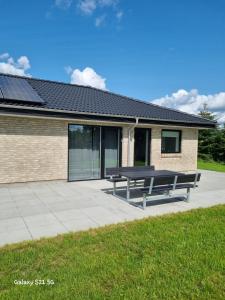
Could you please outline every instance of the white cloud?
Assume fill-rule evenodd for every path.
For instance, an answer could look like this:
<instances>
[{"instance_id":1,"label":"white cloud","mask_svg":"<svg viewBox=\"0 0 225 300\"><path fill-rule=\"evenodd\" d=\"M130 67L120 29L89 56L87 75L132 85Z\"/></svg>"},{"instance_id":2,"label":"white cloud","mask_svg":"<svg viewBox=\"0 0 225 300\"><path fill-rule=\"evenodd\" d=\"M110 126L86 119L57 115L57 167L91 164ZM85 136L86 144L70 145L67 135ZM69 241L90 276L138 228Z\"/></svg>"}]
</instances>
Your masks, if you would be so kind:
<instances>
[{"instance_id":1,"label":"white cloud","mask_svg":"<svg viewBox=\"0 0 225 300\"><path fill-rule=\"evenodd\" d=\"M27 56L22 56L18 58L16 62L14 60L8 53L4 53L0 55L0 71L1 73L17 75L30 77L31 75L26 72L31 67L30 65L29 58L28 60Z\"/></svg>"},{"instance_id":2,"label":"white cloud","mask_svg":"<svg viewBox=\"0 0 225 300\"><path fill-rule=\"evenodd\" d=\"M29 60L26 56L22 56L18 59L18 63L21 67L22 68L25 70L29 69L30 68L30 64Z\"/></svg>"},{"instance_id":3,"label":"white cloud","mask_svg":"<svg viewBox=\"0 0 225 300\"><path fill-rule=\"evenodd\" d=\"M71 6L72 2L72 0L55 0L55 6L56 6L62 9L67 9Z\"/></svg>"},{"instance_id":4,"label":"white cloud","mask_svg":"<svg viewBox=\"0 0 225 300\"><path fill-rule=\"evenodd\" d=\"M123 16L123 10L122 12L121 10L117 12L116 15L117 20L120 22Z\"/></svg>"},{"instance_id":5,"label":"white cloud","mask_svg":"<svg viewBox=\"0 0 225 300\"><path fill-rule=\"evenodd\" d=\"M177 109L189 113L194 114L198 114L202 110L204 105L207 104L208 110L214 113L219 120L217 121L221 123L225 121L225 92L221 92L216 94L210 95L205 95L199 94L198 90L194 89L189 91L183 90L185 89L181 89L171 95L167 95L164 97L151 101L152 103L168 107L173 109Z\"/></svg>"},{"instance_id":6,"label":"white cloud","mask_svg":"<svg viewBox=\"0 0 225 300\"><path fill-rule=\"evenodd\" d=\"M118 5L119 0L80 0L78 4L78 9L84 14L88 15L92 15L94 11L98 8L112 7L116 7L117 3Z\"/></svg>"},{"instance_id":7,"label":"white cloud","mask_svg":"<svg viewBox=\"0 0 225 300\"><path fill-rule=\"evenodd\" d=\"M95 19L95 26L98 27L102 26L104 23L106 16L107 15L103 15L98 17Z\"/></svg>"},{"instance_id":8,"label":"white cloud","mask_svg":"<svg viewBox=\"0 0 225 300\"><path fill-rule=\"evenodd\" d=\"M78 8L79 8L81 12L87 15L91 15L95 10L97 6L97 1L95 0L80 0L78 4Z\"/></svg>"},{"instance_id":9,"label":"white cloud","mask_svg":"<svg viewBox=\"0 0 225 300\"><path fill-rule=\"evenodd\" d=\"M73 71L72 67L71 66L67 66L63 69L65 69L66 73L70 75Z\"/></svg>"},{"instance_id":10,"label":"white cloud","mask_svg":"<svg viewBox=\"0 0 225 300\"><path fill-rule=\"evenodd\" d=\"M76 84L81 85L94 87L99 89L106 90L106 83L104 82L107 80L95 72L95 70L89 67L87 67L82 71L78 69L71 70L73 69L71 67L67 67L67 73L69 69L70 70L71 82L72 84Z\"/></svg>"},{"instance_id":11,"label":"white cloud","mask_svg":"<svg viewBox=\"0 0 225 300\"><path fill-rule=\"evenodd\" d=\"M10 54L9 56L9 53L4 53L0 55L0 60L4 60L8 58L9 58Z\"/></svg>"},{"instance_id":12,"label":"white cloud","mask_svg":"<svg viewBox=\"0 0 225 300\"><path fill-rule=\"evenodd\" d=\"M98 0L97 3L98 1L99 5L104 7L105 6L114 6L120 1L118 0Z\"/></svg>"},{"instance_id":13,"label":"white cloud","mask_svg":"<svg viewBox=\"0 0 225 300\"><path fill-rule=\"evenodd\" d=\"M84 15L91 16L96 12L100 13L100 17L96 17L95 20L95 26L97 27L101 26L106 18L106 11L110 9L113 10L113 14L117 21L120 22L122 18L124 13L120 8L119 10L119 4L120 0L76 0L76 5L79 12ZM55 7L66 10L70 8L75 1L73 0L54 0L54 3ZM46 14L46 18L48 19L52 17L51 12L47 12Z\"/></svg>"}]
</instances>

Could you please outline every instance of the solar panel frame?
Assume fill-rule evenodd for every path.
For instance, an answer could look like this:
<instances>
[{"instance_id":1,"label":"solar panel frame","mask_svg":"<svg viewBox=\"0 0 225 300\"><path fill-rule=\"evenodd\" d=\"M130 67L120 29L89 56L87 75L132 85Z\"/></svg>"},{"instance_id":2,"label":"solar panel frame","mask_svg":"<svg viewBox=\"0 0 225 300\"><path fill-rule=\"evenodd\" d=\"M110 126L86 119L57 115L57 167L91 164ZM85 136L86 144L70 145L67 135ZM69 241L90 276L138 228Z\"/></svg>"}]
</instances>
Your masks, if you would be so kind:
<instances>
[{"instance_id":1,"label":"solar panel frame","mask_svg":"<svg viewBox=\"0 0 225 300\"><path fill-rule=\"evenodd\" d=\"M4 99L3 94L1 88L0 89L0 99Z\"/></svg>"},{"instance_id":2,"label":"solar panel frame","mask_svg":"<svg viewBox=\"0 0 225 300\"><path fill-rule=\"evenodd\" d=\"M0 91L1 89L0 95L0 99L8 100L13 101L18 101L37 104L44 104L45 102L37 93L27 81L26 79L22 78L17 78L4 76L0 76ZM2 98L1 96L1 92L3 96Z\"/></svg>"}]
</instances>

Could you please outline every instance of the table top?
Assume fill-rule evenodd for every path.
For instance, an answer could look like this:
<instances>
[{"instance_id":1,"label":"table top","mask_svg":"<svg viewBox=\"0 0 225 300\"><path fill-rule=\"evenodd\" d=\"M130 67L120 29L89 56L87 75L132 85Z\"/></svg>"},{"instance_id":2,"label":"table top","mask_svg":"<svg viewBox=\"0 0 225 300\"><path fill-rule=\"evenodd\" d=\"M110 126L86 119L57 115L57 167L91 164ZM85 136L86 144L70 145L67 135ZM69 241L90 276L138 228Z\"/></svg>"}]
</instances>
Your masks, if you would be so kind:
<instances>
[{"instance_id":1,"label":"table top","mask_svg":"<svg viewBox=\"0 0 225 300\"><path fill-rule=\"evenodd\" d=\"M174 176L178 175L182 175L184 173L178 172L177 172L166 170L145 170L141 171L123 171L119 172L120 176L126 177L126 178L135 180L136 179L142 179L154 177L161 176L169 176L174 175Z\"/></svg>"}]
</instances>

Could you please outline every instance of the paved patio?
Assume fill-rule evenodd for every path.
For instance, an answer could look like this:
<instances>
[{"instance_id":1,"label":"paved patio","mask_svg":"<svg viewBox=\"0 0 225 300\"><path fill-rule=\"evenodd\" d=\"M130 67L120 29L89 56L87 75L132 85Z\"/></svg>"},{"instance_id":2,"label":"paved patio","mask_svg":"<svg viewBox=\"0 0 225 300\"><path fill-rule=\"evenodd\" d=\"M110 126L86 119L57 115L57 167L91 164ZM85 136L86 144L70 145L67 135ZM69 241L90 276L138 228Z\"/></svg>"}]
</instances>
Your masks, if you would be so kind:
<instances>
[{"instance_id":1,"label":"paved patio","mask_svg":"<svg viewBox=\"0 0 225 300\"><path fill-rule=\"evenodd\" d=\"M200 183L200 187L191 193L191 202L187 203L182 201L175 200L168 202L155 202L147 207L145 211L129 204L111 194L111 184L104 180L67 183L62 181L0 185L0 245L44 237L48 237L67 232L85 230L114 223L143 218L148 216L152 216L178 212L200 207L208 207L219 204L225 204L225 173L221 173L209 171L202 171L202 179ZM137 193L133 196L142 196Z\"/></svg>"}]
</instances>

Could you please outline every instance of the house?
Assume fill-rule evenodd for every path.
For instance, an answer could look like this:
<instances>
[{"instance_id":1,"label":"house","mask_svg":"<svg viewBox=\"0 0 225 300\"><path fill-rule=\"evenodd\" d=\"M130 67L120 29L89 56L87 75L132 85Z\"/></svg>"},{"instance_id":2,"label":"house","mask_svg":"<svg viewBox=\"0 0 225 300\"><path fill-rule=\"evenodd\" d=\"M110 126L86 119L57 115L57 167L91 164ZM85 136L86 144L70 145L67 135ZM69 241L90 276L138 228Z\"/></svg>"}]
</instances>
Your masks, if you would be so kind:
<instances>
[{"instance_id":1,"label":"house","mask_svg":"<svg viewBox=\"0 0 225 300\"><path fill-rule=\"evenodd\" d=\"M196 170L197 164L198 130L215 127L215 123L197 116L155 105L95 88L45 80L1 74L0 75L0 183L6 183L51 180L65 180L72 181L104 178L106 168L120 165L125 166L154 164L157 169L166 169L184 171Z\"/></svg>"}]
</instances>

